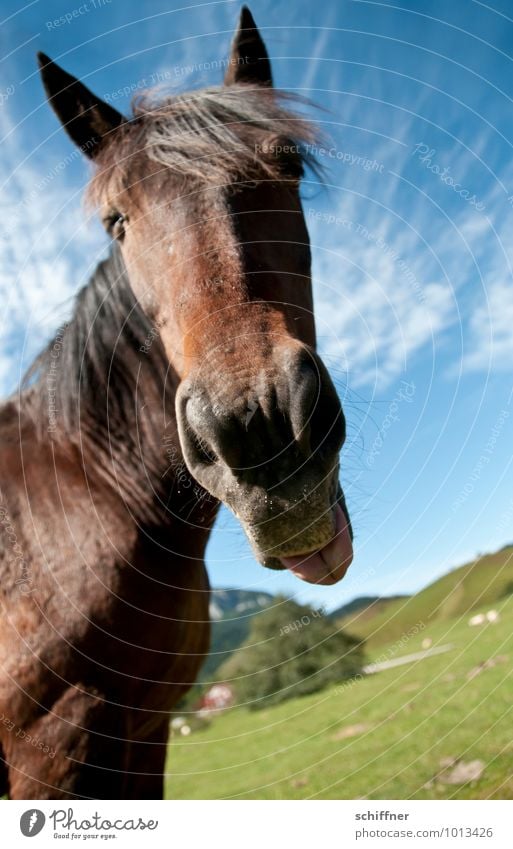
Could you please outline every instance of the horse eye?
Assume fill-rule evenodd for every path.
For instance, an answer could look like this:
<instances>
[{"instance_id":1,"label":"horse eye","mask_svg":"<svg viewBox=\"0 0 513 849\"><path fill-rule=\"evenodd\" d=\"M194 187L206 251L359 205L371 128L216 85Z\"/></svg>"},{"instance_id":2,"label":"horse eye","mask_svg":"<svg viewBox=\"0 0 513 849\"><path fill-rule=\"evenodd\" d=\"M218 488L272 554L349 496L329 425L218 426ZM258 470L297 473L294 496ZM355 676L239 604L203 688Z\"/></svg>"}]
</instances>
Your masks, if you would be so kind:
<instances>
[{"instance_id":1,"label":"horse eye","mask_svg":"<svg viewBox=\"0 0 513 849\"><path fill-rule=\"evenodd\" d=\"M269 138L265 144L265 148L278 163L281 171L284 177L299 180L303 177L304 172L303 165L303 158L298 144L288 138L277 135Z\"/></svg>"},{"instance_id":2,"label":"horse eye","mask_svg":"<svg viewBox=\"0 0 513 849\"><path fill-rule=\"evenodd\" d=\"M104 218L103 222L109 235L116 240L122 240L125 234L125 226L128 220L126 216L119 212L113 212Z\"/></svg>"}]
</instances>

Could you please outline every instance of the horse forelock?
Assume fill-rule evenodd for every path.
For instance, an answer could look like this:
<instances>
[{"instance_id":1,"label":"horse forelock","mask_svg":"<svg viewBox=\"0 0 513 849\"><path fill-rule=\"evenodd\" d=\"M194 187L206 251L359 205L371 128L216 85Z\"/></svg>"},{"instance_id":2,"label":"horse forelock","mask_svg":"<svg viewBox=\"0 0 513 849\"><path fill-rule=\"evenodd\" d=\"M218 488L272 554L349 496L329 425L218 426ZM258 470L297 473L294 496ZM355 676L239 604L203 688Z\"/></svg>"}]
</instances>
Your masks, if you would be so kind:
<instances>
[{"instance_id":1,"label":"horse forelock","mask_svg":"<svg viewBox=\"0 0 513 849\"><path fill-rule=\"evenodd\" d=\"M319 174L321 170L315 158L315 152L320 136L312 122L292 110L291 106L306 102L303 98L260 86L237 85L199 90L158 100L156 93L150 91L133 100L133 116L113 132L111 140L98 157L97 170L88 189L88 200L97 206L107 197L115 196L136 183L144 176L144 164L136 160L141 153L179 179L191 181L204 186L223 186L238 180L283 179L283 149L293 153L300 167L307 166Z\"/></svg>"}]
</instances>

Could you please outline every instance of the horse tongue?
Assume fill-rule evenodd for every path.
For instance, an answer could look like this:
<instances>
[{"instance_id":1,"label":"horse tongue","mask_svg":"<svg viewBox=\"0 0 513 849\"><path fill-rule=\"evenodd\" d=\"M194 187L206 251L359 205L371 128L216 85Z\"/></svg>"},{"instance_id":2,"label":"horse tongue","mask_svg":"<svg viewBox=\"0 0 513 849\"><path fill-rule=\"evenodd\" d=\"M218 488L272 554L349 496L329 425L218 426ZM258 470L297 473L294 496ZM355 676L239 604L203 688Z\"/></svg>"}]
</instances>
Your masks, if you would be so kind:
<instances>
[{"instance_id":1,"label":"horse tongue","mask_svg":"<svg viewBox=\"0 0 513 849\"><path fill-rule=\"evenodd\" d=\"M294 574L301 579L311 583L326 585L334 584L344 577L352 561L353 555L352 543L346 518L341 507L337 503L336 510L336 527L335 534L331 541L321 549L308 555L298 555L280 558L282 564Z\"/></svg>"}]
</instances>

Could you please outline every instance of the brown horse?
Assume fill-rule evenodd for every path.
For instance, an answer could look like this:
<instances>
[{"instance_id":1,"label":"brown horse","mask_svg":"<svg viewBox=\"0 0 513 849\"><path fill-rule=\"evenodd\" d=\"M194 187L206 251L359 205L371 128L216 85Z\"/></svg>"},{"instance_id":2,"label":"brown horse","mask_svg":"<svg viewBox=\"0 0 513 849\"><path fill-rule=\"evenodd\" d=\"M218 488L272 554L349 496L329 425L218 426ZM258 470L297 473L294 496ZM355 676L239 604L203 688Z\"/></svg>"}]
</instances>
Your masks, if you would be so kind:
<instances>
[{"instance_id":1,"label":"brown horse","mask_svg":"<svg viewBox=\"0 0 513 849\"><path fill-rule=\"evenodd\" d=\"M313 130L273 88L268 54L248 9L243 10L223 86L169 98L157 104L147 99L135 104L133 117L126 119L45 57L40 56L42 77L49 100L70 136L95 163L91 192L113 242L110 254L78 296L74 314L34 364L23 390L0 409L0 549L2 613L0 621L0 792L16 798L161 798L169 711L193 683L209 645L208 582L202 557L220 500L239 518L262 565L290 569L308 582L331 584L343 577L352 555L350 526L338 480L339 452L346 432L341 406L326 370L315 351L308 236L299 198L299 185Z\"/></svg>"}]
</instances>

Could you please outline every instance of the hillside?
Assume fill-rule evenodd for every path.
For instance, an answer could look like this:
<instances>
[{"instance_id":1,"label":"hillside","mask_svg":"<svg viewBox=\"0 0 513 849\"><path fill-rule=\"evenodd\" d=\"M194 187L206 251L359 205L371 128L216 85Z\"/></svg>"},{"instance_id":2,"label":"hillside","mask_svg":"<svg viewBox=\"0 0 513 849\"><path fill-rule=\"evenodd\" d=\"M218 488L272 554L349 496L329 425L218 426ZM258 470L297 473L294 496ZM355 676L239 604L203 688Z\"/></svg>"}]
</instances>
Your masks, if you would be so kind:
<instances>
[{"instance_id":1,"label":"hillside","mask_svg":"<svg viewBox=\"0 0 513 849\"><path fill-rule=\"evenodd\" d=\"M468 615L484 605L493 605L513 591L513 546L508 546L493 554L485 555L448 573L413 596L392 600L384 599L339 619L339 624L354 635L365 639L370 646L382 645L399 638L417 623L422 622L426 627L435 621L446 621L455 617Z\"/></svg>"},{"instance_id":2,"label":"hillside","mask_svg":"<svg viewBox=\"0 0 513 849\"><path fill-rule=\"evenodd\" d=\"M345 618L351 615L359 614L364 618L375 615L378 611L387 608L391 602L399 600L404 600L409 597L406 594L386 597L374 596L368 596L358 597L331 612L328 617L335 620Z\"/></svg>"},{"instance_id":3,"label":"hillside","mask_svg":"<svg viewBox=\"0 0 513 849\"><path fill-rule=\"evenodd\" d=\"M513 596L508 596L494 605L501 615L497 622L469 629L467 617L445 621L438 619L401 646L396 642L370 652L369 660L378 660L384 652L394 658L420 651L423 638L429 636L435 646L448 646L448 651L375 674L353 684L347 681L312 695L299 697L256 713L238 707L214 718L210 726L187 737L177 735L170 741L165 797L176 799L446 799L513 799L513 782L511 770L511 676L513 657ZM479 778L451 780L453 765L460 765L463 773L468 765L479 764ZM487 611L489 604L475 609Z\"/></svg>"}]
</instances>

